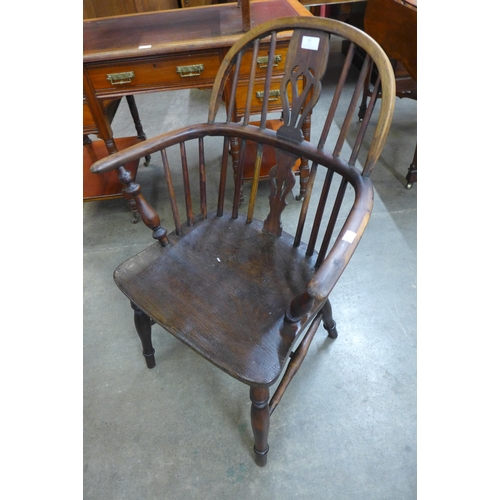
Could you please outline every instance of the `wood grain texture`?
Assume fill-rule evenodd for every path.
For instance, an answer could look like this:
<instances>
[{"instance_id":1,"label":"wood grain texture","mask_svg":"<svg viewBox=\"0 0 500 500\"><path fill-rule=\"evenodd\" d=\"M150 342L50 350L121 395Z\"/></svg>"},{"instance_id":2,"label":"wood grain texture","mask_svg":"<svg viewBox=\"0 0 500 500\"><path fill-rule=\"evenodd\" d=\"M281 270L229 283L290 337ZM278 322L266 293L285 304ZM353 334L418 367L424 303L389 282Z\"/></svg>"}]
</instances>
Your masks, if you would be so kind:
<instances>
[{"instance_id":1,"label":"wood grain texture","mask_svg":"<svg viewBox=\"0 0 500 500\"><path fill-rule=\"evenodd\" d=\"M274 382L286 361L300 326L284 322L284 313L292 298L305 288L313 273L314 259L305 257L305 246L293 248L293 239L285 233L280 239L262 231L262 224L256 220L248 226L244 218L232 219L227 215L220 218L211 213L206 222L197 225L182 238L169 234L170 246L153 245L120 266L115 273L115 280L119 288L146 313L170 332L227 373L247 384L267 386Z\"/></svg>"},{"instance_id":2,"label":"wood grain texture","mask_svg":"<svg viewBox=\"0 0 500 500\"><path fill-rule=\"evenodd\" d=\"M369 34L379 43L390 58L401 62L412 78L417 82L417 7L407 3L405 4L395 0L368 0L365 13L364 24L365 30Z\"/></svg>"},{"instance_id":3,"label":"wood grain texture","mask_svg":"<svg viewBox=\"0 0 500 500\"><path fill-rule=\"evenodd\" d=\"M122 15L126 15L147 12L172 9L176 9L179 7L178 0L91 0L83 0L83 19L99 18Z\"/></svg>"}]
</instances>

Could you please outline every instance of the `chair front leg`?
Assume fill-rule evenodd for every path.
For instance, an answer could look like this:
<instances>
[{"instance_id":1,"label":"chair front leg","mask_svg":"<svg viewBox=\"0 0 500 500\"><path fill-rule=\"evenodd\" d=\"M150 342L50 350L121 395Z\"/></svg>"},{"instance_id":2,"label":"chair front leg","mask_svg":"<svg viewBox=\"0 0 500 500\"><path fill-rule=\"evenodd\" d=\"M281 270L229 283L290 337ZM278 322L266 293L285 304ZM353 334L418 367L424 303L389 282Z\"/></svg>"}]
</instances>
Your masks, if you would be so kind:
<instances>
[{"instance_id":1,"label":"chair front leg","mask_svg":"<svg viewBox=\"0 0 500 500\"><path fill-rule=\"evenodd\" d=\"M339 336L336 327L336 323L333 317L331 304L328 298L323 306L321 311L323 319L323 327L327 330L329 338L335 339Z\"/></svg>"},{"instance_id":2,"label":"chair front leg","mask_svg":"<svg viewBox=\"0 0 500 500\"><path fill-rule=\"evenodd\" d=\"M267 454L269 449L268 442L268 437L270 422L269 399L269 388L258 388L250 387L250 398L252 402L251 413L251 423L255 441L254 448L256 464L261 467L265 466L267 462Z\"/></svg>"},{"instance_id":3,"label":"chair front leg","mask_svg":"<svg viewBox=\"0 0 500 500\"><path fill-rule=\"evenodd\" d=\"M134 321L136 329L142 344L144 357L148 368L152 368L155 367L155 359L154 355L155 351L152 345L151 334L151 319L135 304L131 301L131 305L134 311Z\"/></svg>"}]
</instances>

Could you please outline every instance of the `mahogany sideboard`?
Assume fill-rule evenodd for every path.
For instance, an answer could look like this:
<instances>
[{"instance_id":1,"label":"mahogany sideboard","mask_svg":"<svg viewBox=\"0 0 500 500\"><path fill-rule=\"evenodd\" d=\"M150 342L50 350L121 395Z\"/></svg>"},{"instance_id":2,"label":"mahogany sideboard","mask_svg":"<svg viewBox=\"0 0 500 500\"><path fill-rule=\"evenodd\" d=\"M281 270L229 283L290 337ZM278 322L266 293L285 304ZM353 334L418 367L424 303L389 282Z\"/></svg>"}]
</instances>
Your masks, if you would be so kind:
<instances>
[{"instance_id":1,"label":"mahogany sideboard","mask_svg":"<svg viewBox=\"0 0 500 500\"><path fill-rule=\"evenodd\" d=\"M84 134L94 133L104 141L107 151L111 154L118 150L106 111L107 105L117 98L144 93L177 89L208 88L212 86L221 62L228 50L243 33L241 10L236 2L185 9L178 9L83 20L83 49ZM254 0L250 3L251 27L274 18L312 14L297 0ZM241 88L241 108L243 109L246 97L246 82L243 77L238 83ZM256 113L260 108L258 88L254 100ZM237 160L238 144L233 143L233 163ZM307 180L308 172L304 171L301 175L301 186ZM280 82L278 77L275 89L279 89ZM275 56L280 59L279 46ZM284 66L285 61L277 61ZM275 106L280 105L277 99ZM270 111L273 105L270 101Z\"/></svg>"}]
</instances>

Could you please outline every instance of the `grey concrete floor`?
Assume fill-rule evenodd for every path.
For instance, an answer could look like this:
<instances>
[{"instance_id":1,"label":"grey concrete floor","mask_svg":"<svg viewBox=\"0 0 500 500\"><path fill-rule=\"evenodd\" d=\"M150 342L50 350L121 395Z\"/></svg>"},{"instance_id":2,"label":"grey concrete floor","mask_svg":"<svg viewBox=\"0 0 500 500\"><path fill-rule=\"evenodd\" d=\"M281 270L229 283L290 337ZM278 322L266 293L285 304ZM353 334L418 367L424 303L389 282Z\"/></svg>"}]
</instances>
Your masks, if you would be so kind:
<instances>
[{"instance_id":1,"label":"grey concrete floor","mask_svg":"<svg viewBox=\"0 0 500 500\"><path fill-rule=\"evenodd\" d=\"M145 367L130 305L114 284L112 274L117 265L152 242L149 230L141 224L132 224L130 212L122 199L83 204L84 262L84 498L114 500L199 499L306 498L350 500L408 500L417 498L416 317L417 196L418 182L408 191L404 178L412 158L416 139L416 101L398 99L391 132L384 152L372 176L376 192L373 215L357 251L332 296L340 337L333 342L318 332L307 357L271 420L269 461L265 468L258 468L253 461L248 388L224 374L158 327L152 327L158 365L150 371ZM189 90L136 96L136 100L147 137L182 125L206 121L209 91ZM150 166L139 168L138 179L147 195L157 196L155 186L163 171L158 157L154 156ZM116 137L135 134L127 107L122 102L113 125ZM321 122L321 110L316 109L312 124Z\"/></svg>"}]
</instances>

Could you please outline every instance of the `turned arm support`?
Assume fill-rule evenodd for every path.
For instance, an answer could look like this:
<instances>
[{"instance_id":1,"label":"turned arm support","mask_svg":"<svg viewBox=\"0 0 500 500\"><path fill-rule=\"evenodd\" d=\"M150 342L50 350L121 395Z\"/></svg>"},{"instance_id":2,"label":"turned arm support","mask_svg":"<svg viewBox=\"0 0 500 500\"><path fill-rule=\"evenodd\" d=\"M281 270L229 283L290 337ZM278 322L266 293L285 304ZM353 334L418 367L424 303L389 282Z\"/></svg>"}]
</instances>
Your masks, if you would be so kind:
<instances>
[{"instance_id":1,"label":"turned arm support","mask_svg":"<svg viewBox=\"0 0 500 500\"><path fill-rule=\"evenodd\" d=\"M147 144L144 148L145 141L104 158L94 163L91 168L92 173L102 174L113 170L117 171L118 178L123 187L123 191L134 200L138 211L145 225L153 231L153 238L157 239L163 247L168 245L167 230L161 226L159 215L144 198L141 192L141 186L135 182L133 176L124 166L126 164L149 154L151 146Z\"/></svg>"},{"instance_id":2,"label":"turned arm support","mask_svg":"<svg viewBox=\"0 0 500 500\"><path fill-rule=\"evenodd\" d=\"M144 198L141 192L141 188L139 184L133 181L132 174L121 165L117 170L119 180L123 187L124 192L131 196L134 200L138 210L145 225L153 231L153 238L157 239L161 244L163 246L168 245L167 230L160 225L160 218L158 214L149 204Z\"/></svg>"}]
</instances>

